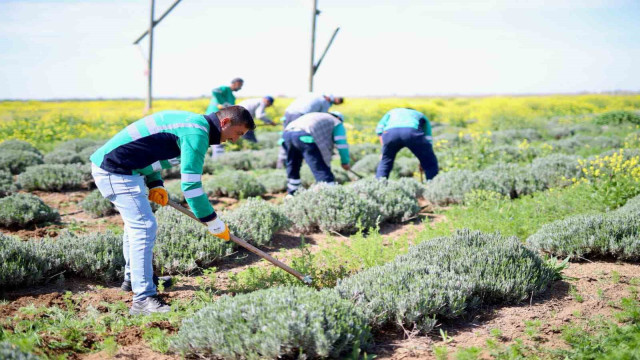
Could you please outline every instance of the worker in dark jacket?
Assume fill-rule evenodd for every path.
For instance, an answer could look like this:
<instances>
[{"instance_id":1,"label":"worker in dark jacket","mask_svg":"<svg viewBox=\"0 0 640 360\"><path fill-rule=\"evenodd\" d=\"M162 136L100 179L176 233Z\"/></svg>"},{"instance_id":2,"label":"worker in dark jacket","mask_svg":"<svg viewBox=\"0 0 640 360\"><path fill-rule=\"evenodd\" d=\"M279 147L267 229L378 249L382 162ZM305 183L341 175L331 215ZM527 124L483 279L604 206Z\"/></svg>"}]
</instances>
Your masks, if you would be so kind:
<instances>
[{"instance_id":1,"label":"worker in dark jacket","mask_svg":"<svg viewBox=\"0 0 640 360\"><path fill-rule=\"evenodd\" d=\"M437 175L438 171L438 163L432 147L432 134L430 122L425 115L415 110L407 108L397 108L391 110L384 115L377 125L376 132L382 145L382 158L377 168L376 175L377 178L388 178L393 166L396 155L402 148L407 147L418 158L421 167L424 171L427 179L431 179Z\"/></svg>"}]
</instances>

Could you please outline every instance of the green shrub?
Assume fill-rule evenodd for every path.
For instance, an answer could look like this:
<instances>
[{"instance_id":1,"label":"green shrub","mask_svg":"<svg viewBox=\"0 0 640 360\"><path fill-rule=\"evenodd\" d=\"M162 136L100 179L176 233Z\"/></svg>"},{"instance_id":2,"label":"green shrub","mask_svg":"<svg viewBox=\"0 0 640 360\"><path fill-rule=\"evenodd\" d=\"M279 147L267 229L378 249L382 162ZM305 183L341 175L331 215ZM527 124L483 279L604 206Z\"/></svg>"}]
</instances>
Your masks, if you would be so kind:
<instances>
[{"instance_id":1,"label":"green shrub","mask_svg":"<svg viewBox=\"0 0 640 360\"><path fill-rule=\"evenodd\" d=\"M285 229L291 226L291 222L285 215L280 208L260 198L250 198L237 208L225 213L221 215L221 219L229 226L231 232L235 235L255 245L264 245L270 243L274 233L282 229Z\"/></svg>"},{"instance_id":2,"label":"green shrub","mask_svg":"<svg viewBox=\"0 0 640 360\"><path fill-rule=\"evenodd\" d=\"M17 179L17 184L22 188L29 191L37 190L50 191L75 190L86 188L91 178L90 169L88 165L71 164L44 164L28 167L26 171L20 174Z\"/></svg>"},{"instance_id":3,"label":"green shrub","mask_svg":"<svg viewBox=\"0 0 640 360\"><path fill-rule=\"evenodd\" d=\"M395 181L402 185L404 189L414 196L416 198L422 198L424 195L425 188L423 184L416 180L412 178L402 178Z\"/></svg>"},{"instance_id":4,"label":"green shrub","mask_svg":"<svg viewBox=\"0 0 640 360\"><path fill-rule=\"evenodd\" d=\"M281 133L276 131L274 132L258 132L255 134L258 141L258 145L262 148L273 148L278 147L278 143L281 138Z\"/></svg>"},{"instance_id":5,"label":"green shrub","mask_svg":"<svg viewBox=\"0 0 640 360\"><path fill-rule=\"evenodd\" d=\"M569 256L574 259L611 256L623 260L630 260L634 261L640 259L640 228L638 224L640 220L640 196L628 200L626 205L614 211L608 213L591 215L576 215L544 225L539 231L527 239L528 245L535 249L563 257Z\"/></svg>"},{"instance_id":6,"label":"green shrub","mask_svg":"<svg viewBox=\"0 0 640 360\"><path fill-rule=\"evenodd\" d=\"M90 161L89 159L92 154L102 146L100 145L93 145L95 146L90 146L85 148L79 152L80 157L84 159L85 159L86 163L89 163Z\"/></svg>"},{"instance_id":7,"label":"green shrub","mask_svg":"<svg viewBox=\"0 0 640 360\"><path fill-rule=\"evenodd\" d=\"M10 288L29 285L42 281L48 274L61 268L60 259L56 258L50 257L46 249L40 245L41 242L37 240L24 241L16 237L10 236L0 233L0 267L0 287L5 288Z\"/></svg>"},{"instance_id":8,"label":"green shrub","mask_svg":"<svg viewBox=\"0 0 640 360\"><path fill-rule=\"evenodd\" d=\"M80 202L80 206L85 212L89 213L92 217L97 218L111 215L116 213L116 210L113 204L108 199L104 198L98 190L94 190L86 197Z\"/></svg>"},{"instance_id":9,"label":"green shrub","mask_svg":"<svg viewBox=\"0 0 640 360\"><path fill-rule=\"evenodd\" d=\"M498 144L509 144L518 143L525 139L530 141L543 139L541 135L536 129L524 129L512 129L502 130L496 131L491 133L491 138L493 143Z\"/></svg>"},{"instance_id":10,"label":"green shrub","mask_svg":"<svg viewBox=\"0 0 640 360\"><path fill-rule=\"evenodd\" d=\"M362 158L367 155L380 153L381 145L377 144L367 143L361 143L359 144L354 144L349 146L350 157L352 162L356 162L362 159Z\"/></svg>"},{"instance_id":11,"label":"green shrub","mask_svg":"<svg viewBox=\"0 0 640 360\"><path fill-rule=\"evenodd\" d=\"M370 154L365 156L354 164L352 168L354 172L362 175L367 174L375 174L378 164L380 160L380 154Z\"/></svg>"},{"instance_id":12,"label":"green shrub","mask_svg":"<svg viewBox=\"0 0 640 360\"><path fill-rule=\"evenodd\" d=\"M541 149L534 147L528 147L522 148L518 146L514 145L500 145L491 147L487 153L488 156L493 157L496 161L508 163L517 162L530 162L541 154Z\"/></svg>"},{"instance_id":13,"label":"green shrub","mask_svg":"<svg viewBox=\"0 0 640 360\"><path fill-rule=\"evenodd\" d=\"M402 222L416 215L420 210L417 199L411 189L407 189L404 184L397 181L373 178L360 180L353 183L349 187L359 194L377 205L381 216L381 221Z\"/></svg>"},{"instance_id":14,"label":"green shrub","mask_svg":"<svg viewBox=\"0 0 640 360\"><path fill-rule=\"evenodd\" d=\"M6 341L2 341L4 342L0 342L0 359L7 360L37 360L41 358L31 353L25 352L21 350L16 346Z\"/></svg>"},{"instance_id":15,"label":"green shrub","mask_svg":"<svg viewBox=\"0 0 640 360\"><path fill-rule=\"evenodd\" d=\"M68 150L55 150L44 155L44 162L48 164L83 164L89 162L89 158L82 157L79 153Z\"/></svg>"},{"instance_id":16,"label":"green shrub","mask_svg":"<svg viewBox=\"0 0 640 360\"><path fill-rule=\"evenodd\" d=\"M227 171L212 176L208 180L204 181L203 186L205 190L211 196L226 196L238 199L241 199L255 196L259 196L267 192L265 188L252 174L242 171Z\"/></svg>"},{"instance_id":17,"label":"green shrub","mask_svg":"<svg viewBox=\"0 0 640 360\"><path fill-rule=\"evenodd\" d=\"M367 346L371 337L367 322L360 311L348 300L344 300L331 291L317 291L309 288L297 287L278 287L239 295L234 297L224 296L211 305L202 309L190 318L183 320L179 333L173 340L172 347L186 357L230 359L322 358L337 358L355 348Z\"/></svg>"},{"instance_id":18,"label":"green shrub","mask_svg":"<svg viewBox=\"0 0 640 360\"><path fill-rule=\"evenodd\" d=\"M5 287L19 287L39 283L62 271L87 278L105 281L115 280L121 278L123 274L124 260L122 253L122 237L109 232L84 235L77 235L67 232L63 232L56 238L31 239L27 241L23 241L17 238L0 234L0 260L3 265L0 269L0 286Z\"/></svg>"},{"instance_id":19,"label":"green shrub","mask_svg":"<svg viewBox=\"0 0 640 360\"><path fill-rule=\"evenodd\" d=\"M395 175L399 177L412 177L415 173L419 171L420 164L417 158L413 157L399 157L395 159L394 166L392 170L392 175L396 174Z\"/></svg>"},{"instance_id":20,"label":"green shrub","mask_svg":"<svg viewBox=\"0 0 640 360\"><path fill-rule=\"evenodd\" d=\"M271 168L275 169L279 150L279 148L269 148L250 152L251 166L254 169L264 169Z\"/></svg>"},{"instance_id":21,"label":"green shrub","mask_svg":"<svg viewBox=\"0 0 640 360\"><path fill-rule=\"evenodd\" d=\"M544 189L544 184L539 181L531 172L531 167L524 167L512 164L497 163L482 170L473 172L468 170L455 170L439 174L433 179L428 182L425 191L425 197L433 203L441 204L458 203L463 202L465 194L475 190L486 190L491 191L514 198L522 195L529 194Z\"/></svg>"},{"instance_id":22,"label":"green shrub","mask_svg":"<svg viewBox=\"0 0 640 360\"><path fill-rule=\"evenodd\" d=\"M532 173L545 188L555 187L557 186L564 185L567 181L562 179L569 180L573 178L578 178L581 174L578 161L580 157L571 155L559 154L553 154L548 156L534 159L530 167Z\"/></svg>"},{"instance_id":23,"label":"green shrub","mask_svg":"<svg viewBox=\"0 0 640 360\"><path fill-rule=\"evenodd\" d=\"M410 330L416 329L426 333L432 330L438 318L454 318L464 314L466 310L476 308L482 305L517 302L530 298L532 294L544 291L555 275L536 254L521 245L517 237L506 238L498 234L488 234L463 230L449 237L431 239L411 248L409 252L384 265L370 268L341 281L335 289L343 298L350 299L363 309L372 326L377 327L392 325Z\"/></svg>"},{"instance_id":24,"label":"green shrub","mask_svg":"<svg viewBox=\"0 0 640 360\"><path fill-rule=\"evenodd\" d=\"M13 228L20 227L26 227L32 225L42 224L42 223L59 221L60 217L58 211L49 207L37 196L30 194L18 193L0 199L0 226Z\"/></svg>"},{"instance_id":25,"label":"green shrub","mask_svg":"<svg viewBox=\"0 0 640 360\"><path fill-rule=\"evenodd\" d=\"M62 143L57 145L54 151L61 150L70 151L76 153L82 152L86 149L94 149L103 145L106 142L102 140L96 140L83 138L81 139L73 139Z\"/></svg>"},{"instance_id":26,"label":"green shrub","mask_svg":"<svg viewBox=\"0 0 640 360\"><path fill-rule=\"evenodd\" d=\"M25 151L33 153L37 155L42 156L41 152L31 144L27 142L20 140L10 139L12 140L7 140L1 143L0 144L0 153L10 150L15 151Z\"/></svg>"},{"instance_id":27,"label":"green shrub","mask_svg":"<svg viewBox=\"0 0 640 360\"><path fill-rule=\"evenodd\" d=\"M285 171L279 170L275 170L258 176L257 179L258 182L263 185L267 193L278 193L286 191L287 187L287 176Z\"/></svg>"},{"instance_id":28,"label":"green shrub","mask_svg":"<svg viewBox=\"0 0 640 360\"><path fill-rule=\"evenodd\" d=\"M629 123L637 125L640 125L640 116L636 113L629 111L611 111L599 115L594 118L594 123L602 125L618 125L624 123Z\"/></svg>"},{"instance_id":29,"label":"green shrub","mask_svg":"<svg viewBox=\"0 0 640 360\"><path fill-rule=\"evenodd\" d=\"M294 197L284 202L284 213L292 220L294 228L303 232L312 232L316 230L327 231L333 231L349 233L357 231L359 225L366 229L375 225L379 216L378 207L374 202L365 199L348 187L336 186L320 183L306 190L302 189L296 192Z\"/></svg>"},{"instance_id":30,"label":"green shrub","mask_svg":"<svg viewBox=\"0 0 640 360\"><path fill-rule=\"evenodd\" d=\"M595 137L583 135L577 135L572 137L559 140L550 143L555 151L558 151L573 154L577 153L581 150L590 149L606 149L619 147L622 141L618 138L602 136L597 136Z\"/></svg>"},{"instance_id":31,"label":"green shrub","mask_svg":"<svg viewBox=\"0 0 640 360\"><path fill-rule=\"evenodd\" d=\"M10 171L13 174L18 174L24 171L28 167L36 165L43 164L42 156L34 152L6 149L0 150L0 170Z\"/></svg>"},{"instance_id":32,"label":"green shrub","mask_svg":"<svg viewBox=\"0 0 640 360\"><path fill-rule=\"evenodd\" d=\"M16 187L14 183L13 182L13 177L11 173L7 171L1 170L0 171L0 198L11 194L15 192L16 191Z\"/></svg>"},{"instance_id":33,"label":"green shrub","mask_svg":"<svg viewBox=\"0 0 640 360\"><path fill-rule=\"evenodd\" d=\"M82 235L78 235L68 232L64 232L54 239L46 239L42 240L42 244L51 249L50 252L55 257L62 258L61 262L64 269L81 277L103 281L111 281L123 278L125 263L122 246L122 236L109 231Z\"/></svg>"},{"instance_id":34,"label":"green shrub","mask_svg":"<svg viewBox=\"0 0 640 360\"><path fill-rule=\"evenodd\" d=\"M234 243L221 240L209 234L206 227L183 214L169 207L162 207L156 213L158 227L156 244L154 248L154 266L163 273L191 273L209 266L215 261L231 253Z\"/></svg>"}]
</instances>

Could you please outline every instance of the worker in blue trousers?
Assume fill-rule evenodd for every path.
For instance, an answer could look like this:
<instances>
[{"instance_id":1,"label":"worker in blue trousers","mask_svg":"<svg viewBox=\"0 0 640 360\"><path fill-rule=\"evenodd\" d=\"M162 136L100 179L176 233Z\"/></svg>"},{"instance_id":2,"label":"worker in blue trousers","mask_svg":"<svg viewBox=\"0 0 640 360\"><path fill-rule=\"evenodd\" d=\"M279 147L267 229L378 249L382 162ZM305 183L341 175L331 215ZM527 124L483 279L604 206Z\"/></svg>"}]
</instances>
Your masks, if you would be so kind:
<instances>
[{"instance_id":1,"label":"worker in blue trousers","mask_svg":"<svg viewBox=\"0 0 640 360\"><path fill-rule=\"evenodd\" d=\"M387 112L378 123L376 131L382 146L382 158L377 168L376 175L377 178L388 178L392 170L395 158L397 154L402 148L407 147L417 157L420 162L420 166L424 171L427 179L431 179L438 174L438 163L432 147L432 133L430 123L426 116L418 111L408 108L396 108Z\"/></svg>"},{"instance_id":2,"label":"worker in blue trousers","mask_svg":"<svg viewBox=\"0 0 640 360\"><path fill-rule=\"evenodd\" d=\"M302 116L288 124L283 132L282 145L286 154L287 186L288 195L293 195L298 189L301 183L300 170L303 159L308 164L317 182L335 183L335 178L331 170L330 165L334 147L338 150L342 166L346 170L350 169L350 161L348 145L346 137L346 131L343 125L343 115L337 112L328 113L314 112Z\"/></svg>"},{"instance_id":3,"label":"worker in blue trousers","mask_svg":"<svg viewBox=\"0 0 640 360\"><path fill-rule=\"evenodd\" d=\"M291 122L304 115L310 113L327 113L332 105L339 105L344 102L344 98L317 93L307 93L295 99L285 110L283 125L283 129ZM276 165L277 168L281 168L287 156L282 148L278 155L278 159Z\"/></svg>"}]
</instances>

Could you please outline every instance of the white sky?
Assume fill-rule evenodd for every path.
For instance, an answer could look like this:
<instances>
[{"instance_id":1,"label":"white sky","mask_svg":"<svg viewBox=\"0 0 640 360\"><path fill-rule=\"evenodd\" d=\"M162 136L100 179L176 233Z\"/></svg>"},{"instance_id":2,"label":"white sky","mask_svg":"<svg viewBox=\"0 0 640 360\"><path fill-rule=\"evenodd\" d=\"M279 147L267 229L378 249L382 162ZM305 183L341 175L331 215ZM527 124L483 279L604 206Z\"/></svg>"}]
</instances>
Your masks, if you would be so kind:
<instances>
[{"instance_id":1,"label":"white sky","mask_svg":"<svg viewBox=\"0 0 640 360\"><path fill-rule=\"evenodd\" d=\"M318 35L316 53L318 58L336 25L342 26L340 32L316 76L316 90L351 96L578 92L583 91L640 90L640 0L549 0L439 1L319 0ZM141 97L146 96L145 64L139 48L130 44L148 27L150 1L100 0L71 1L57 0L0 0L0 99L98 98ZM183 0L165 20L156 27L154 49L154 95L158 97L185 97L209 95L212 87L227 84L231 78L238 76L245 78L245 88L237 94L241 97L266 94L294 96L306 90L308 81L310 24L312 0L226 0ZM157 18L174 0L156 0ZM147 52L146 39L142 51Z\"/></svg>"}]
</instances>

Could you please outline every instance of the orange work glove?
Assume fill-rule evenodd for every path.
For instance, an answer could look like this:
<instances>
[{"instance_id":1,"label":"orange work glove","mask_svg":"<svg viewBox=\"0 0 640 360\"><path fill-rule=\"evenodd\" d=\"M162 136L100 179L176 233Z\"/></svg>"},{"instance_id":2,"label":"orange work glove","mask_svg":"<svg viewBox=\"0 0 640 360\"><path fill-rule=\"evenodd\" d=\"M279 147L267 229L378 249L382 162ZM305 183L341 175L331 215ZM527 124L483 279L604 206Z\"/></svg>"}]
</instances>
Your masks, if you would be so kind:
<instances>
[{"instance_id":1,"label":"orange work glove","mask_svg":"<svg viewBox=\"0 0 640 360\"><path fill-rule=\"evenodd\" d=\"M222 221L217 217L214 220L207 222L208 231L213 235L225 241L230 241L230 234L228 226Z\"/></svg>"},{"instance_id":2,"label":"orange work glove","mask_svg":"<svg viewBox=\"0 0 640 360\"><path fill-rule=\"evenodd\" d=\"M166 206L168 203L169 198L166 190L163 186L159 186L151 189L149 191L148 199L153 202L157 204L162 206Z\"/></svg>"}]
</instances>

